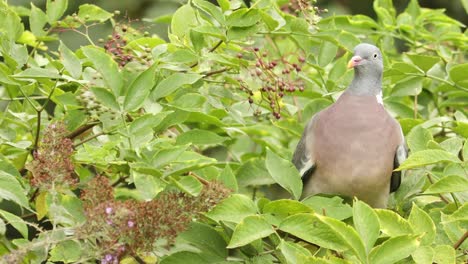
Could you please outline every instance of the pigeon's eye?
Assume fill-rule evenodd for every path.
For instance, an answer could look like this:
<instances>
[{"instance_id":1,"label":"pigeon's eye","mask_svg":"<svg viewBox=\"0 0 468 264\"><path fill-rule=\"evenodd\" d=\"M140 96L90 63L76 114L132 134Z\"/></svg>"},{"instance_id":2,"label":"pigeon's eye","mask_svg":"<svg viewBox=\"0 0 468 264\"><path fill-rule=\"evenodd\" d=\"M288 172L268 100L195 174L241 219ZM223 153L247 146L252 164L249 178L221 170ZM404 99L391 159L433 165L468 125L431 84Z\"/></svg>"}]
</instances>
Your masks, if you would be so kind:
<instances>
[{"instance_id":1,"label":"pigeon's eye","mask_svg":"<svg viewBox=\"0 0 468 264\"><path fill-rule=\"evenodd\" d=\"M373 58L377 58L378 54L377 56L377 53L374 53L373 56Z\"/></svg>"}]
</instances>

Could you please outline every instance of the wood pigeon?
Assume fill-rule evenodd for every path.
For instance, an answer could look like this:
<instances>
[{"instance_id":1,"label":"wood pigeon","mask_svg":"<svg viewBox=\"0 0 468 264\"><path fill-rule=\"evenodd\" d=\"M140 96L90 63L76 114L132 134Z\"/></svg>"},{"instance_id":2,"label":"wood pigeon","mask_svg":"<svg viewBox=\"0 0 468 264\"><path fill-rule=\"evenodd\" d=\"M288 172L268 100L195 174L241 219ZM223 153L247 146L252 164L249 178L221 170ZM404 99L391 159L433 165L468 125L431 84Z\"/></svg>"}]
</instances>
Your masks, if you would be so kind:
<instances>
[{"instance_id":1,"label":"wood pigeon","mask_svg":"<svg viewBox=\"0 0 468 264\"><path fill-rule=\"evenodd\" d=\"M362 43L355 47L354 54L348 64L348 68L354 68L354 78L346 90L334 104L314 115L307 124L293 156L293 163L300 172L304 184L303 197L320 193L342 195L352 197L356 197L374 207L381 208L387 207L389 194L399 188L401 181L401 172L392 172L406 159L407 153L404 138L400 125L384 108L382 100L382 84L383 62L382 55L379 49L373 45Z\"/></svg>"}]
</instances>

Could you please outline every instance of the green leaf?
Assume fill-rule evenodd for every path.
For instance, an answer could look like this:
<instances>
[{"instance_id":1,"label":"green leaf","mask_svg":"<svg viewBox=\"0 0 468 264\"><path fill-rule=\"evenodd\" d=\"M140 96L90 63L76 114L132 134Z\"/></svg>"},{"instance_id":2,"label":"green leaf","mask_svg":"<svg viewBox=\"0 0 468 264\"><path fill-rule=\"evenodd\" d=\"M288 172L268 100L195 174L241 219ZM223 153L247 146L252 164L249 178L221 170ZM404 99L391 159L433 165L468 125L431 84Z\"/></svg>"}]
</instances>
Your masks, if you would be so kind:
<instances>
[{"instance_id":1,"label":"green leaf","mask_svg":"<svg viewBox=\"0 0 468 264\"><path fill-rule=\"evenodd\" d=\"M224 25L225 21L224 16L220 8L209 2L204 0L194 0L192 3L197 7L204 11L217 21L220 25Z\"/></svg>"},{"instance_id":2,"label":"green leaf","mask_svg":"<svg viewBox=\"0 0 468 264\"><path fill-rule=\"evenodd\" d=\"M155 64L143 72L131 83L129 88L125 96L123 107L124 107L124 110L131 112L136 110L141 107L145 100L148 96L155 85L155 71L157 67L157 64Z\"/></svg>"},{"instance_id":3,"label":"green leaf","mask_svg":"<svg viewBox=\"0 0 468 264\"><path fill-rule=\"evenodd\" d=\"M28 200L26 196L26 192L21 185L17 179L12 175L4 171L0 171L0 199L3 199L15 202L17 204L25 208L30 208Z\"/></svg>"},{"instance_id":4,"label":"green leaf","mask_svg":"<svg viewBox=\"0 0 468 264\"><path fill-rule=\"evenodd\" d=\"M468 160L468 139L465 139L465 142L463 147L462 152L463 161L467 162Z\"/></svg>"},{"instance_id":5,"label":"green leaf","mask_svg":"<svg viewBox=\"0 0 468 264\"><path fill-rule=\"evenodd\" d=\"M131 123L129 128L130 130L130 134L135 134L146 133L149 129L151 132L153 128L157 127L168 114L168 112L161 112L157 114L146 114L141 116L136 119Z\"/></svg>"},{"instance_id":6,"label":"green leaf","mask_svg":"<svg viewBox=\"0 0 468 264\"><path fill-rule=\"evenodd\" d=\"M465 82L468 80L468 78L466 74L468 71L468 63L464 63L466 64L462 64L456 65L450 68L449 73L450 79L454 82L456 83Z\"/></svg>"},{"instance_id":7,"label":"green leaf","mask_svg":"<svg viewBox=\"0 0 468 264\"><path fill-rule=\"evenodd\" d=\"M414 203L413 204L410 215L408 219L409 223L411 224L415 234L419 234L422 235L421 241L421 245L431 245L434 241L436 234L436 227L430 216L426 212L421 209Z\"/></svg>"},{"instance_id":8,"label":"green leaf","mask_svg":"<svg viewBox=\"0 0 468 264\"><path fill-rule=\"evenodd\" d=\"M207 262L203 255L200 252L200 254L192 252L186 251L180 251L165 257L161 260L160 264L188 264L186 263L195 264L206 264Z\"/></svg>"},{"instance_id":9,"label":"green leaf","mask_svg":"<svg viewBox=\"0 0 468 264\"><path fill-rule=\"evenodd\" d=\"M40 37L45 35L44 27L48 20L47 16L41 9L36 7L32 2L31 4L31 13L29 18L29 22L32 33L37 37Z\"/></svg>"},{"instance_id":10,"label":"green leaf","mask_svg":"<svg viewBox=\"0 0 468 264\"><path fill-rule=\"evenodd\" d=\"M237 180L229 165L226 165L224 169L219 176L218 179L221 182L228 188L236 192L238 191L238 187Z\"/></svg>"},{"instance_id":11,"label":"green leaf","mask_svg":"<svg viewBox=\"0 0 468 264\"><path fill-rule=\"evenodd\" d=\"M68 6L68 0L47 0L46 7L46 13L48 17L49 20L48 20L50 24L60 19L65 12Z\"/></svg>"},{"instance_id":12,"label":"green leaf","mask_svg":"<svg viewBox=\"0 0 468 264\"><path fill-rule=\"evenodd\" d=\"M300 258L303 257L310 257L312 256L310 252L306 248L302 246L297 243L292 242L281 239L280 243L279 248L281 252L288 262L287 263L295 264L300 263ZM315 262L309 262L312 263L317 263Z\"/></svg>"},{"instance_id":13,"label":"green leaf","mask_svg":"<svg viewBox=\"0 0 468 264\"><path fill-rule=\"evenodd\" d=\"M439 245L434 248L435 255L433 260L435 263L442 264L451 264L456 263L456 252L454 248L452 246L448 245Z\"/></svg>"},{"instance_id":14,"label":"green leaf","mask_svg":"<svg viewBox=\"0 0 468 264\"><path fill-rule=\"evenodd\" d=\"M191 144L198 145L212 145L219 144L227 140L227 138L219 136L219 135L213 132L207 130L193 129L181 134L177 137L177 142L175 142L179 145Z\"/></svg>"},{"instance_id":15,"label":"green leaf","mask_svg":"<svg viewBox=\"0 0 468 264\"><path fill-rule=\"evenodd\" d=\"M409 222L393 211L381 209L375 209L375 213L376 212L379 219L380 227L381 231L385 234L391 237L414 234L413 230Z\"/></svg>"},{"instance_id":16,"label":"green leaf","mask_svg":"<svg viewBox=\"0 0 468 264\"><path fill-rule=\"evenodd\" d=\"M464 7L465 13L468 13L468 0L461 0L462 6Z\"/></svg>"},{"instance_id":17,"label":"green leaf","mask_svg":"<svg viewBox=\"0 0 468 264\"><path fill-rule=\"evenodd\" d=\"M330 63L331 62L332 62L335 57L338 50L338 46L330 42L326 41L322 41L322 42L319 49L318 59L318 63L320 67L324 67Z\"/></svg>"},{"instance_id":18,"label":"green leaf","mask_svg":"<svg viewBox=\"0 0 468 264\"><path fill-rule=\"evenodd\" d=\"M322 247L338 251L344 251L350 249L361 261L365 262L366 257L366 253L364 245L358 234L353 228L338 220L329 217L323 216L317 214L301 213L289 217L284 220L278 228L283 231L291 234L306 241Z\"/></svg>"},{"instance_id":19,"label":"green leaf","mask_svg":"<svg viewBox=\"0 0 468 264\"><path fill-rule=\"evenodd\" d=\"M369 256L369 262L373 264L392 264L407 257L417 249L419 245L419 236L415 235L405 235L401 236L393 237L384 242L380 245L374 248L371 252Z\"/></svg>"},{"instance_id":20,"label":"green leaf","mask_svg":"<svg viewBox=\"0 0 468 264\"><path fill-rule=\"evenodd\" d=\"M70 263L78 261L82 255L81 246L77 241L71 240L66 240L58 243L58 244L54 246L50 252L50 256L49 261L60 262Z\"/></svg>"},{"instance_id":21,"label":"green leaf","mask_svg":"<svg viewBox=\"0 0 468 264\"><path fill-rule=\"evenodd\" d=\"M39 78L58 79L62 79L62 77L55 68L47 68L31 67L12 76L18 79L27 78L32 78L36 79Z\"/></svg>"},{"instance_id":22,"label":"green leaf","mask_svg":"<svg viewBox=\"0 0 468 264\"><path fill-rule=\"evenodd\" d=\"M211 257L206 260L210 263L216 263L226 259L228 252L226 248L227 245L223 237L217 231L215 227L202 223L193 221L191 224L189 229L178 235L177 239L181 239L187 242L198 249Z\"/></svg>"},{"instance_id":23,"label":"green leaf","mask_svg":"<svg viewBox=\"0 0 468 264\"><path fill-rule=\"evenodd\" d=\"M421 246L415 250L416 251L411 254L413 260L418 264L434 263L433 262L433 258L435 253L433 248L429 246Z\"/></svg>"},{"instance_id":24,"label":"green leaf","mask_svg":"<svg viewBox=\"0 0 468 264\"><path fill-rule=\"evenodd\" d=\"M137 191L139 192L142 199L147 201L155 198L164 188L166 184L160 180L157 176L144 173L141 173L136 170L132 170L132 177Z\"/></svg>"},{"instance_id":25,"label":"green leaf","mask_svg":"<svg viewBox=\"0 0 468 264\"><path fill-rule=\"evenodd\" d=\"M228 0L217 0L218 5L220 6L223 11L226 11L230 9L230 1Z\"/></svg>"},{"instance_id":26,"label":"green leaf","mask_svg":"<svg viewBox=\"0 0 468 264\"><path fill-rule=\"evenodd\" d=\"M120 111L120 106L117 101L114 95L108 89L100 87L91 87L90 89L93 93L98 101L104 105L105 106L116 111Z\"/></svg>"},{"instance_id":27,"label":"green leaf","mask_svg":"<svg viewBox=\"0 0 468 264\"><path fill-rule=\"evenodd\" d=\"M7 223L12 225L23 237L24 238L28 239L28 227L25 222L24 220L17 216L4 210L0 209L0 215L4 218Z\"/></svg>"},{"instance_id":28,"label":"green leaf","mask_svg":"<svg viewBox=\"0 0 468 264\"><path fill-rule=\"evenodd\" d=\"M176 181L174 180L175 185L180 189L186 193L192 196L198 196L201 191L202 191L203 187L202 182L201 184L199 180L192 176L185 176L180 178L180 179Z\"/></svg>"},{"instance_id":29,"label":"green leaf","mask_svg":"<svg viewBox=\"0 0 468 264\"><path fill-rule=\"evenodd\" d=\"M10 40L15 41L19 39L22 35L24 30L24 26L21 22L21 18L11 9L7 6L6 2L1 2L0 7L0 33Z\"/></svg>"},{"instance_id":30,"label":"green leaf","mask_svg":"<svg viewBox=\"0 0 468 264\"><path fill-rule=\"evenodd\" d=\"M257 209L254 203L251 199L246 196L239 194L233 194L233 195L225 199L214 208L205 215L216 221L226 221L230 222L239 223L243 219L248 216L253 215L257 213Z\"/></svg>"},{"instance_id":31,"label":"green leaf","mask_svg":"<svg viewBox=\"0 0 468 264\"><path fill-rule=\"evenodd\" d=\"M43 191L36 196L35 203L35 208L37 215L37 219L40 220L46 216L49 210L47 200L48 192L44 191Z\"/></svg>"},{"instance_id":32,"label":"green leaf","mask_svg":"<svg viewBox=\"0 0 468 264\"><path fill-rule=\"evenodd\" d=\"M468 191L468 179L462 176L454 175L450 175L442 178L427 188L424 192L426 194L451 193L449 192L463 192Z\"/></svg>"},{"instance_id":33,"label":"green leaf","mask_svg":"<svg viewBox=\"0 0 468 264\"><path fill-rule=\"evenodd\" d=\"M422 90L423 78L421 77L411 77L403 80L399 82L393 87L392 92L392 96L414 96L419 94Z\"/></svg>"},{"instance_id":34,"label":"green leaf","mask_svg":"<svg viewBox=\"0 0 468 264\"><path fill-rule=\"evenodd\" d=\"M252 9L242 8L233 12L227 17L226 24L231 27L250 27L256 24L261 18L261 16L258 10L259 9Z\"/></svg>"},{"instance_id":35,"label":"green leaf","mask_svg":"<svg viewBox=\"0 0 468 264\"><path fill-rule=\"evenodd\" d=\"M424 55L414 54L407 54L407 55L414 64L419 68L425 72L429 71L436 63L440 62L440 57Z\"/></svg>"},{"instance_id":36,"label":"green leaf","mask_svg":"<svg viewBox=\"0 0 468 264\"><path fill-rule=\"evenodd\" d=\"M459 153L463 146L463 142L464 140L458 137L451 137L453 138L449 138L440 143L440 146L447 151L456 156L458 156Z\"/></svg>"},{"instance_id":37,"label":"green leaf","mask_svg":"<svg viewBox=\"0 0 468 264\"><path fill-rule=\"evenodd\" d=\"M262 211L263 214L270 214L274 216L278 221L282 221L285 218L289 216L301 213L314 213L313 209L306 205L298 201L287 199L281 199L279 200L272 201L263 206Z\"/></svg>"},{"instance_id":38,"label":"green leaf","mask_svg":"<svg viewBox=\"0 0 468 264\"><path fill-rule=\"evenodd\" d=\"M58 49L60 53L62 63L67 71L70 73L73 78L78 79L79 79L82 73L82 66L80 61L74 53L69 49L65 45L61 40L60 44Z\"/></svg>"},{"instance_id":39,"label":"green leaf","mask_svg":"<svg viewBox=\"0 0 468 264\"><path fill-rule=\"evenodd\" d=\"M112 18L113 14L108 12L97 6L92 4L83 4L79 6L78 17L83 20L88 22L89 21L96 21L103 22L108 20Z\"/></svg>"},{"instance_id":40,"label":"green leaf","mask_svg":"<svg viewBox=\"0 0 468 264\"><path fill-rule=\"evenodd\" d=\"M291 194L293 195L294 199L299 199L302 193L302 182L298 171L291 162L280 157L274 153L269 149L267 149L266 160L265 162L267 170L276 182L285 189Z\"/></svg>"},{"instance_id":41,"label":"green leaf","mask_svg":"<svg viewBox=\"0 0 468 264\"><path fill-rule=\"evenodd\" d=\"M5 235L6 231L6 225L4 221L2 221L4 220L0 218L0 235L3 236Z\"/></svg>"},{"instance_id":42,"label":"green leaf","mask_svg":"<svg viewBox=\"0 0 468 264\"><path fill-rule=\"evenodd\" d=\"M195 13L193 9L190 5L186 4L176 10L172 17L171 26L171 33L177 36L177 37L182 38L189 33L190 28L194 25L196 24L196 20Z\"/></svg>"},{"instance_id":43,"label":"green leaf","mask_svg":"<svg viewBox=\"0 0 468 264\"><path fill-rule=\"evenodd\" d=\"M453 162L457 163L461 162L457 157L447 151L435 149L430 149L428 150L424 150L411 154L408 159L404 161L396 171L415 168L437 163L442 162Z\"/></svg>"},{"instance_id":44,"label":"green leaf","mask_svg":"<svg viewBox=\"0 0 468 264\"><path fill-rule=\"evenodd\" d=\"M253 216L248 216L243 219L236 227L229 243L227 248L234 248L243 246L252 242L259 239L269 236L275 232L273 228L262 216L258 215L251 215Z\"/></svg>"},{"instance_id":45,"label":"green leaf","mask_svg":"<svg viewBox=\"0 0 468 264\"><path fill-rule=\"evenodd\" d=\"M433 140L433 137L430 131L426 129L421 126L416 126L409 132L406 138L407 138L407 142L408 146L412 153L427 149L427 143L432 140Z\"/></svg>"},{"instance_id":46,"label":"green leaf","mask_svg":"<svg viewBox=\"0 0 468 264\"><path fill-rule=\"evenodd\" d=\"M120 96L121 91L123 86L123 79L116 62L106 53L100 49L90 46L82 47L82 50L86 57L93 63L94 67L101 75L105 82L109 87L113 93L116 97Z\"/></svg>"},{"instance_id":47,"label":"green leaf","mask_svg":"<svg viewBox=\"0 0 468 264\"><path fill-rule=\"evenodd\" d=\"M363 241L366 248L366 252L369 253L373 247L380 234L380 230L379 219L377 215L371 207L365 203L357 200L355 200L353 207L353 220L354 226Z\"/></svg>"},{"instance_id":48,"label":"green leaf","mask_svg":"<svg viewBox=\"0 0 468 264\"><path fill-rule=\"evenodd\" d=\"M344 203L342 197L335 196L330 198L316 195L309 197L301 202L312 208L315 212L324 214L330 217L334 218L338 220L343 220L348 218L352 216L352 208L348 204Z\"/></svg>"},{"instance_id":49,"label":"green leaf","mask_svg":"<svg viewBox=\"0 0 468 264\"><path fill-rule=\"evenodd\" d=\"M152 99L158 99L169 95L178 89L182 86L192 84L202 78L202 75L190 73L174 73L159 83L153 91L151 95Z\"/></svg>"}]
</instances>

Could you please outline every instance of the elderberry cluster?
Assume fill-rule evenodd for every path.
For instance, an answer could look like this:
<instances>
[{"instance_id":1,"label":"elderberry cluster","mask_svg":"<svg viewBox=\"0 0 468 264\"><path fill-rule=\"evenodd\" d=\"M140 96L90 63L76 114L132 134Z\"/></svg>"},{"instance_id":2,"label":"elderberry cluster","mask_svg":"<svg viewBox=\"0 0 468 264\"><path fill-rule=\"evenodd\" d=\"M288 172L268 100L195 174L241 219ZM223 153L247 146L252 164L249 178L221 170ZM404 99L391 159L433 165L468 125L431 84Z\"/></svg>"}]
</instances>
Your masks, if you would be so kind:
<instances>
[{"instance_id":1,"label":"elderberry cluster","mask_svg":"<svg viewBox=\"0 0 468 264\"><path fill-rule=\"evenodd\" d=\"M101 263L117 263L126 256L134 256L144 252L149 252L153 250L155 241L164 239L168 246L173 244L178 234L186 230L191 222L199 217L201 213L207 212L214 206L229 195L231 191L218 182L207 182L198 196L194 197L181 192L170 191L161 193L156 199L150 201L118 200L114 199L114 190L108 178L104 176L98 175L88 182L86 189L82 190L81 198L85 212L86 222L78 232L80 237L92 240L94 244L98 245L98 252L102 254Z\"/></svg>"},{"instance_id":2,"label":"elderberry cluster","mask_svg":"<svg viewBox=\"0 0 468 264\"><path fill-rule=\"evenodd\" d=\"M288 13L295 15L302 15L307 22L312 25L317 24L320 20L322 13L326 13L329 11L326 9L321 9L314 5L318 0L289 0L288 3L282 6L281 9L283 12Z\"/></svg>"},{"instance_id":3,"label":"elderberry cluster","mask_svg":"<svg viewBox=\"0 0 468 264\"><path fill-rule=\"evenodd\" d=\"M285 56L275 59L270 58L268 51L261 51L256 47L252 49L255 59L255 63L248 68L250 76L258 82L260 82L261 87L259 90L255 91L248 87L244 82L240 80L240 89L248 94L248 101L251 105L255 104L260 105L265 102L267 103L274 117L277 119L281 119L281 111L283 104L282 99L286 94L298 91L303 92L304 90L304 85L301 79L299 78L298 73L302 71L305 61L304 57L290 58ZM259 116L262 113L257 109L254 113L255 116ZM237 56L242 58L242 53Z\"/></svg>"}]
</instances>

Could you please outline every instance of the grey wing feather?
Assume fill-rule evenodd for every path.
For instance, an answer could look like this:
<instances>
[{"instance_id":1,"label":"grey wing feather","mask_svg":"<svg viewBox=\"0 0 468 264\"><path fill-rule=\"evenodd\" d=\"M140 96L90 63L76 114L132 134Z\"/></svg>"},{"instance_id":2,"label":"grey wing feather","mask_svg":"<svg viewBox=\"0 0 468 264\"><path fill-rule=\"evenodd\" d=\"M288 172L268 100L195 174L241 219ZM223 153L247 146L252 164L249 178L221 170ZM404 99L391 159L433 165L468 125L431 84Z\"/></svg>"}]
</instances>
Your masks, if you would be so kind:
<instances>
[{"instance_id":1,"label":"grey wing feather","mask_svg":"<svg viewBox=\"0 0 468 264\"><path fill-rule=\"evenodd\" d=\"M300 173L304 184L309 179L312 174L315 167L311 153L307 150L310 149L312 143L307 140L309 138L307 133L309 132L313 121L313 117L308 123L305 128L301 138L296 147L293 157L292 161L295 166Z\"/></svg>"},{"instance_id":2,"label":"grey wing feather","mask_svg":"<svg viewBox=\"0 0 468 264\"><path fill-rule=\"evenodd\" d=\"M403 143L398 146L395 155L394 160L394 164L393 169L395 169L399 167L404 160L406 160L408 152L406 147L404 143L404 139L403 138ZM394 192L397 191L400 186L401 182L402 171L393 171L392 174L390 184L390 192Z\"/></svg>"}]
</instances>

